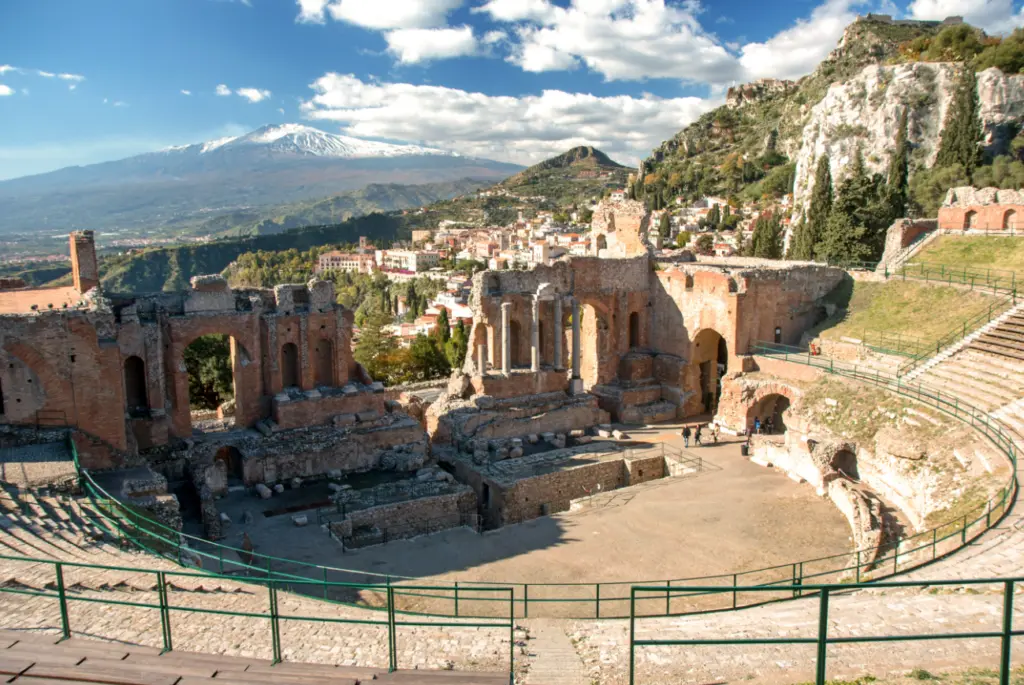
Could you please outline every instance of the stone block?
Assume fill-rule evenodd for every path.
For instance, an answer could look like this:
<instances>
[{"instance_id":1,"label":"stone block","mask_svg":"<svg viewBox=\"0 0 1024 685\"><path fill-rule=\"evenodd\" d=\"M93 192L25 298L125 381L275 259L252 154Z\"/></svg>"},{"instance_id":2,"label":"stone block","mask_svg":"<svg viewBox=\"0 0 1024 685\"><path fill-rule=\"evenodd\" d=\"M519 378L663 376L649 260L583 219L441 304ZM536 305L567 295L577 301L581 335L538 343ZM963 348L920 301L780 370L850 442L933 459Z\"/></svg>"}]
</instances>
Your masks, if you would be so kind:
<instances>
[{"instance_id":1,"label":"stone block","mask_svg":"<svg viewBox=\"0 0 1024 685\"><path fill-rule=\"evenodd\" d=\"M347 396L358 394L359 390L355 385L350 383L345 385L342 389L343 394Z\"/></svg>"},{"instance_id":2,"label":"stone block","mask_svg":"<svg viewBox=\"0 0 1024 685\"><path fill-rule=\"evenodd\" d=\"M284 485L280 483L273 485L273 490L276 494L280 494L284 492Z\"/></svg>"},{"instance_id":3,"label":"stone block","mask_svg":"<svg viewBox=\"0 0 1024 685\"><path fill-rule=\"evenodd\" d=\"M380 416L378 410L369 410L365 411L357 412L356 417L359 422L369 422L376 421Z\"/></svg>"},{"instance_id":4,"label":"stone block","mask_svg":"<svg viewBox=\"0 0 1024 685\"><path fill-rule=\"evenodd\" d=\"M373 393L383 393L385 390L383 383L379 381L376 381L371 384L370 388Z\"/></svg>"},{"instance_id":5,"label":"stone block","mask_svg":"<svg viewBox=\"0 0 1024 685\"><path fill-rule=\"evenodd\" d=\"M512 448L509 452L509 458L518 458L523 456L523 447L517 446Z\"/></svg>"},{"instance_id":6,"label":"stone block","mask_svg":"<svg viewBox=\"0 0 1024 685\"><path fill-rule=\"evenodd\" d=\"M222 526L227 526L231 524L231 519L228 514L224 512L220 512L219 517Z\"/></svg>"},{"instance_id":7,"label":"stone block","mask_svg":"<svg viewBox=\"0 0 1024 685\"><path fill-rule=\"evenodd\" d=\"M267 437L271 436L273 432L272 429L266 421L260 421L256 423L256 429L263 435Z\"/></svg>"},{"instance_id":8,"label":"stone block","mask_svg":"<svg viewBox=\"0 0 1024 685\"><path fill-rule=\"evenodd\" d=\"M254 516L250 510L244 510L242 517L242 523L247 525L252 524L254 520Z\"/></svg>"},{"instance_id":9,"label":"stone block","mask_svg":"<svg viewBox=\"0 0 1024 685\"><path fill-rule=\"evenodd\" d=\"M540 438L545 442L550 443L555 440L555 434L552 432L545 432L540 434Z\"/></svg>"},{"instance_id":10,"label":"stone block","mask_svg":"<svg viewBox=\"0 0 1024 685\"><path fill-rule=\"evenodd\" d=\"M527 437L529 444L536 444L539 440L539 436L536 434L529 434Z\"/></svg>"},{"instance_id":11,"label":"stone block","mask_svg":"<svg viewBox=\"0 0 1024 685\"><path fill-rule=\"evenodd\" d=\"M356 415L349 413L336 415L332 420L332 422L335 427L343 427L353 425L356 421Z\"/></svg>"},{"instance_id":12,"label":"stone block","mask_svg":"<svg viewBox=\"0 0 1024 685\"><path fill-rule=\"evenodd\" d=\"M307 515L304 514L300 515L296 515L292 516L292 520L295 526L300 527L305 527L308 523L308 519Z\"/></svg>"},{"instance_id":13,"label":"stone block","mask_svg":"<svg viewBox=\"0 0 1024 685\"><path fill-rule=\"evenodd\" d=\"M569 435L574 438L578 438L586 435L585 430L581 429L574 429L569 432Z\"/></svg>"},{"instance_id":14,"label":"stone block","mask_svg":"<svg viewBox=\"0 0 1024 685\"><path fill-rule=\"evenodd\" d=\"M600 428L597 431L598 437L605 438L612 438L612 431Z\"/></svg>"},{"instance_id":15,"label":"stone block","mask_svg":"<svg viewBox=\"0 0 1024 685\"><path fill-rule=\"evenodd\" d=\"M290 484L292 489L298 489L302 486L303 480L299 477L295 477L291 479Z\"/></svg>"},{"instance_id":16,"label":"stone block","mask_svg":"<svg viewBox=\"0 0 1024 685\"><path fill-rule=\"evenodd\" d=\"M592 442L593 436L583 435L575 438L576 443L582 445Z\"/></svg>"},{"instance_id":17,"label":"stone block","mask_svg":"<svg viewBox=\"0 0 1024 685\"><path fill-rule=\"evenodd\" d=\"M261 499L267 499L271 498L272 494L271 489L264 484L259 483L255 485L255 489L257 493Z\"/></svg>"},{"instance_id":18,"label":"stone block","mask_svg":"<svg viewBox=\"0 0 1024 685\"><path fill-rule=\"evenodd\" d=\"M628 435L617 429L612 431L612 437L618 440L627 439Z\"/></svg>"}]
</instances>

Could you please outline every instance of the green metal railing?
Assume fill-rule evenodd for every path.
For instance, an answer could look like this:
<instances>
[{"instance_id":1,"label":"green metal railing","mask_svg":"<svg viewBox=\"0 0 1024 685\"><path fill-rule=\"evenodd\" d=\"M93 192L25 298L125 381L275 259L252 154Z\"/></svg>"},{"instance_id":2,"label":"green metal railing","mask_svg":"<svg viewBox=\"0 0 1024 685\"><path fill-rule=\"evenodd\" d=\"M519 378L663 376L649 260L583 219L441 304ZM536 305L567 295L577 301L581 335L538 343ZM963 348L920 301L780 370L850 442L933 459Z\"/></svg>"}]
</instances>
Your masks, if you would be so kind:
<instances>
[{"instance_id":1,"label":"green metal railing","mask_svg":"<svg viewBox=\"0 0 1024 685\"><path fill-rule=\"evenodd\" d=\"M654 586L635 586L631 588L629 638L629 685L636 685L636 649L644 647L690 646L797 645L815 645L815 685L825 685L827 678L827 647L831 645L962 639L1000 639L999 679L1000 685L1009 685L1012 638L1024 636L1024 630L1013 630L1014 593L1015 584L1024 581L1024 577L991 579L907 581L876 583L828 584L795 584L779 589L803 595L817 595L819 603L816 637L769 637L759 638L705 637L689 639L637 639L636 632L638 595L665 595L665 588ZM997 585L1002 587L1002 606L1000 630L921 633L905 634L829 636L830 598L835 594L867 588L877 591L894 588L967 586L972 588L981 585ZM709 586L688 586L674 589L672 594L707 593L722 593L730 590ZM761 586L750 586L733 589L740 592L762 593L772 590Z\"/></svg>"},{"instance_id":2,"label":"green metal railing","mask_svg":"<svg viewBox=\"0 0 1024 685\"><path fill-rule=\"evenodd\" d=\"M121 538L143 550L187 565L205 567L211 575L244 576L251 582L295 583L298 590L343 604L368 608L349 592L331 592L333 578L357 584L366 577L395 588L396 612L415 615L486 618L501 610L501 600L475 592L493 585L510 588L516 617L619 618L629 617L631 585L656 585L670 590L681 585L703 584L729 588L751 585L774 587L807 581L875 580L922 565L966 545L1001 519L1012 503L1017 482L1012 478L996 497L963 516L936 528L896 541L892 558L877 560L877 550L858 550L738 572L685 578L589 583L502 583L482 581L454 583L452 595L417 589L418 578L317 565L255 553L185 535L124 506L101 489L86 471L82 471L85 487L110 528ZM645 600L650 611L663 616L733 609L758 603L762 599L733 592L731 602L717 601L718 594L691 595L683 602ZM982 430L1015 463L1015 448L998 426L980 411L952 397L948 412ZM886 380L881 374L846 373L841 366L831 370L875 383ZM814 366L828 366L834 362L802 352L798 355ZM797 359L789 347L781 356ZM925 401L929 399L919 389L914 396ZM911 392L910 386L902 386L901 395Z\"/></svg>"},{"instance_id":3,"label":"green metal railing","mask_svg":"<svg viewBox=\"0 0 1024 685\"><path fill-rule=\"evenodd\" d=\"M53 590L37 590L23 584L0 586L0 592L55 600L59 611L62 639L69 639L75 630L97 638L122 639L121 635L102 636L100 625L72 625L68 609L70 602L92 603L102 606L122 606L153 610L159 613L162 639L162 652L173 651L172 613L204 614L222 617L241 617L267 620L269 632L270 651L274 665L283 661L281 623L285 621L322 624L348 624L387 627L388 671L399 669L397 628L407 627L459 628L474 629L485 628L507 630L509 643L509 675L511 684L514 667L514 606L511 588L496 586L473 589L478 592L507 595L496 599L508 609L503 621L492 620L485 622L400 620L395 601L396 587L390 584L325 583L329 587L377 594L385 597L384 618L342 618L334 616L309 616L282 613L278 595L285 583L274 579L263 579L267 589L266 612L234 611L173 604L168 590L173 587L169 579L186 577L208 580L210 575L200 572L174 571L101 565L14 556L0 555L0 560L16 563L52 565L54 576ZM120 600L82 596L82 590L69 590L64 576L68 569L84 569L90 571L109 571L136 574L151 574L155 581L156 602ZM421 591L459 593L458 585L419 585L406 588ZM322 584L316 581L290 579L286 582L289 587L298 584Z\"/></svg>"},{"instance_id":4,"label":"green metal railing","mask_svg":"<svg viewBox=\"0 0 1024 685\"><path fill-rule=\"evenodd\" d=\"M1016 272L1007 270L961 267L937 263L911 261L904 263L890 273L887 270L887 277L928 281L950 285L966 286L973 290L982 290L994 293L1007 293L1016 291Z\"/></svg>"},{"instance_id":5,"label":"green metal railing","mask_svg":"<svg viewBox=\"0 0 1024 685\"><path fill-rule=\"evenodd\" d=\"M944 349L966 338L979 328L989 323L1016 305L1016 291L1012 291L1010 294L991 303L979 313L960 323L932 343L928 347L901 364L897 370L897 376L904 376L926 360L939 353Z\"/></svg>"}]
</instances>

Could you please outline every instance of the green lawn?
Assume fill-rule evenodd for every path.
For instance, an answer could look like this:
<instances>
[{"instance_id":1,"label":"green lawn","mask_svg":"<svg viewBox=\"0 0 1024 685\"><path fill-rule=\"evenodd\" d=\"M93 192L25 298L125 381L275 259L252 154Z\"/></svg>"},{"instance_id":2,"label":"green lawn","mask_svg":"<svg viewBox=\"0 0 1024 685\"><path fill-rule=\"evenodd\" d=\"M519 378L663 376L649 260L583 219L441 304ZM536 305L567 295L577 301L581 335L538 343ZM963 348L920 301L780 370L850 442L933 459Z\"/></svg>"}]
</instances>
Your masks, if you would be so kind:
<instances>
[{"instance_id":1,"label":"green lawn","mask_svg":"<svg viewBox=\"0 0 1024 685\"><path fill-rule=\"evenodd\" d=\"M837 290L830 299L838 305L847 309L847 315L844 320L821 331L821 336L828 339L848 338L865 339L865 330L886 332L895 335L916 337L928 342L936 340L964 321L986 310L997 299L979 293L947 286L930 285L914 281L891 280L883 283L852 282L852 291L847 284L845 292Z\"/></svg>"},{"instance_id":2,"label":"green lawn","mask_svg":"<svg viewBox=\"0 0 1024 685\"><path fill-rule=\"evenodd\" d=\"M994 269L1024 272L1024 237L977 237L941 236L912 258L911 262L922 262L946 265L952 267L976 269Z\"/></svg>"}]
</instances>

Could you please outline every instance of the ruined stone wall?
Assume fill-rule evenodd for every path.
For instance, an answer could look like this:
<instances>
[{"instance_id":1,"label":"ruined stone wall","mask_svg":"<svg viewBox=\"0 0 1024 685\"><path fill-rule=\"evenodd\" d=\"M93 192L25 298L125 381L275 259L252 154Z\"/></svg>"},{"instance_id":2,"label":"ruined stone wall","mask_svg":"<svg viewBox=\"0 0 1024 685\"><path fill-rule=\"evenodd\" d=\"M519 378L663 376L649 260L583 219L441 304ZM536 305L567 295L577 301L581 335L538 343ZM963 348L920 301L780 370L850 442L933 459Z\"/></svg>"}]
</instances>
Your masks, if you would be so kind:
<instances>
[{"instance_id":1,"label":"ruined stone wall","mask_svg":"<svg viewBox=\"0 0 1024 685\"><path fill-rule=\"evenodd\" d=\"M499 490L495 498L495 507L500 511L501 525L508 525L536 518L546 513L569 511L571 500L585 497L589 494L617 489L627 484L626 475L622 460L608 460L520 480L506 489Z\"/></svg>"},{"instance_id":2,"label":"ruined stone wall","mask_svg":"<svg viewBox=\"0 0 1024 685\"><path fill-rule=\"evenodd\" d=\"M364 419L374 414L381 417L385 412L385 403L393 397L390 393L366 391L360 392L353 389L352 393L337 394L309 397L304 394L297 398L275 396L272 405L272 417L278 428L283 430L327 424L336 418L347 414L350 418L340 418L342 423L347 421L356 422L356 414L364 414Z\"/></svg>"},{"instance_id":3,"label":"ruined stone wall","mask_svg":"<svg viewBox=\"0 0 1024 685\"><path fill-rule=\"evenodd\" d=\"M949 190L939 211L938 226L940 230L959 230L970 229L999 231L1024 229L1024 191L1004 190L993 188L976 189L972 187L958 187Z\"/></svg>"},{"instance_id":4,"label":"ruined stone wall","mask_svg":"<svg viewBox=\"0 0 1024 685\"><path fill-rule=\"evenodd\" d=\"M477 496L471 488L464 486L458 492L424 497L352 511L344 521L332 524L332 532L345 539L350 546L360 529L375 529L388 540L414 537L433 533L466 524L477 511ZM375 535L369 535L370 540L380 539Z\"/></svg>"}]
</instances>

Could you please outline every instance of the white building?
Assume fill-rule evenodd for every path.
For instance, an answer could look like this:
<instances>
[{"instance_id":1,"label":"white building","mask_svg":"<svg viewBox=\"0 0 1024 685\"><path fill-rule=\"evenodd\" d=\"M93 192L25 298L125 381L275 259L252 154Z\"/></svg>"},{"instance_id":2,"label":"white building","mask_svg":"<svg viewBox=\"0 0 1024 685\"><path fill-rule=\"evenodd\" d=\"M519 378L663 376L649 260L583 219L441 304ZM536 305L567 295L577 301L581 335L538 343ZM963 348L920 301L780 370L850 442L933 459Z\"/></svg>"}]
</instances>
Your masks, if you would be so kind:
<instances>
[{"instance_id":1,"label":"white building","mask_svg":"<svg viewBox=\"0 0 1024 685\"><path fill-rule=\"evenodd\" d=\"M378 267L374 254L369 252L363 253L348 253L337 251L332 251L320 255L318 263L318 271L332 270L370 274Z\"/></svg>"}]
</instances>

